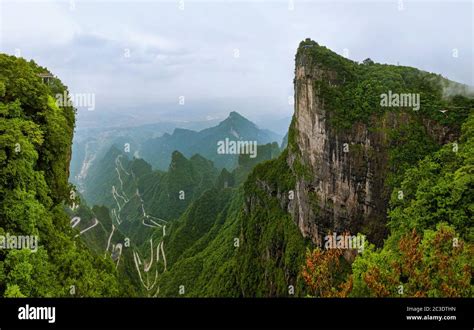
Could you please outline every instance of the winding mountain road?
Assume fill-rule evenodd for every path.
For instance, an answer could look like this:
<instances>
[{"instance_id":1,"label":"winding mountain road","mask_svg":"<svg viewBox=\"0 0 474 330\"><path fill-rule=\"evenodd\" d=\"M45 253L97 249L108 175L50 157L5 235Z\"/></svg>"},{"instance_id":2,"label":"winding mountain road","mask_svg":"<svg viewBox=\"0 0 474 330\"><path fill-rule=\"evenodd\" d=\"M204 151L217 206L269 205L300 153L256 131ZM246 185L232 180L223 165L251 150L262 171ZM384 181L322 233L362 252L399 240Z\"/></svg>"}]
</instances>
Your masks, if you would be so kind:
<instances>
[{"instance_id":1,"label":"winding mountain road","mask_svg":"<svg viewBox=\"0 0 474 330\"><path fill-rule=\"evenodd\" d=\"M163 272L167 270L167 265L163 239L166 234L166 225L169 221L147 214L144 201L139 190L135 174L131 171L130 173L125 170L121 161L122 155L118 155L115 160L115 169L120 183L119 188L112 184L112 195L116 203L117 207L112 209L111 213L119 227L122 222L120 215L121 211L126 204L130 202L130 198L126 195L124 187L124 175L128 176L131 175L136 188L135 196L139 198L141 210L142 225L151 228L162 228L163 235L161 241L155 245L152 237L149 242L150 248L150 257L149 261L142 260L138 251L133 251L134 264L139 276L140 282L147 292L153 290L156 285L158 278L158 264L161 260L164 268ZM122 246L120 243L112 248L112 255L118 254L116 268L118 267L122 251ZM110 245L116 227L112 224L112 230L108 240L106 251L106 256ZM159 287L157 287L156 292L151 296L156 297L159 292ZM155 269L154 276L150 273L153 267ZM120 244L119 252L115 251Z\"/></svg>"}]
</instances>

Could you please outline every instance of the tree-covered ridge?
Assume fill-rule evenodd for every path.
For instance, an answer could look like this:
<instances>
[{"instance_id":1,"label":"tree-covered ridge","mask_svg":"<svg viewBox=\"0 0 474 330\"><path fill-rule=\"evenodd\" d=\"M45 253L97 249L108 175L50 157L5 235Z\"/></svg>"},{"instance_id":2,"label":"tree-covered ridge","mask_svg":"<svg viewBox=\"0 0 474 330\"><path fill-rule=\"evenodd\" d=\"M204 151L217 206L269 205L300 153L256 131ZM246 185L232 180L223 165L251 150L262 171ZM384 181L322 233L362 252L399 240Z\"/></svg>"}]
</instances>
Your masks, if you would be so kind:
<instances>
[{"instance_id":1,"label":"tree-covered ridge","mask_svg":"<svg viewBox=\"0 0 474 330\"><path fill-rule=\"evenodd\" d=\"M84 229L91 224L91 220L95 215L99 220L99 225L82 235L83 240L94 250L103 253L105 246L121 243L126 239L130 239L130 246L123 245L122 253L118 268L121 284L128 293L149 296L177 296L180 284L185 286L185 296L215 296L238 295L238 285L229 283L221 287L230 275L235 284L237 271L233 257L238 249L234 245L234 239L239 237L241 202L240 186L257 163L277 157L281 151L276 143L258 146L257 156L253 158L246 154L239 156L238 167L231 172L224 168L219 172L212 162L198 154L188 158L178 151L172 152L170 165L167 171L153 170L145 160L137 158L130 158L128 153L113 146L92 171L90 178L95 178L86 184L86 196L90 203L102 204L107 207L93 207L91 211L83 204L74 214L85 219ZM160 248L159 262L155 263L158 283L153 290L130 290L126 282L137 283L139 265L134 264L135 252L146 260L152 259L151 241ZM217 279L205 285L196 285L203 281L222 272ZM146 283L151 272L154 274L155 268L151 271L140 274ZM224 256L233 259L228 262L222 261ZM218 266L219 262L224 262L225 266ZM156 225L165 225L165 229ZM111 232L111 225L116 228ZM111 244L107 243L111 236ZM217 271L213 267L221 269Z\"/></svg>"},{"instance_id":2,"label":"tree-covered ridge","mask_svg":"<svg viewBox=\"0 0 474 330\"><path fill-rule=\"evenodd\" d=\"M119 193L130 201L122 205L121 211L125 222L134 222L135 218L141 214L140 205L140 195L143 200L147 211L151 215L168 220L176 219L185 211L186 207L204 191L213 186L219 172L214 166L212 162L197 154L189 158L184 157L180 152L174 151L171 156L171 162L167 171L153 170L150 164L139 158L130 158L129 154L120 150L113 146L91 171L89 178L86 182L84 196L89 204L105 205L110 209L117 208L116 198L111 189L118 189Z\"/></svg>"},{"instance_id":3,"label":"tree-covered ridge","mask_svg":"<svg viewBox=\"0 0 474 330\"><path fill-rule=\"evenodd\" d=\"M368 59L361 63L354 62L341 56L309 39L300 43L296 57L298 61L303 61L310 67L323 67L335 74L330 79L314 80L315 87L324 97L325 105L330 111L332 125L340 129L348 129L356 122L370 123L388 111L416 111L424 118L433 120L441 125L448 126L459 129L461 124L465 121L474 105L472 94L468 86L451 81L438 74L430 73L411 67L376 63ZM380 96L389 92L401 94L407 93L419 95L419 110L410 105L384 106Z\"/></svg>"},{"instance_id":4,"label":"tree-covered ridge","mask_svg":"<svg viewBox=\"0 0 474 330\"><path fill-rule=\"evenodd\" d=\"M0 200L0 236L12 235L37 236L39 240L37 252L27 249L0 249L0 295L10 297L97 296L116 296L120 293L112 264L106 260L94 256L81 241L73 238L74 234L70 227L69 220L63 208L63 203L69 199L71 189L68 183L68 171L74 122L74 109L70 107L57 107L54 95L68 91L57 78L46 85L37 74L48 72L34 63L10 56L0 54Z\"/></svg>"},{"instance_id":5,"label":"tree-covered ridge","mask_svg":"<svg viewBox=\"0 0 474 330\"><path fill-rule=\"evenodd\" d=\"M331 141L347 142L351 145L347 155L349 170L345 173L353 177L364 177L368 162L380 164L377 171L371 174L371 178L381 177L381 192L387 207L390 194L392 199L389 215L391 235L380 254L372 245L351 264L353 258L342 251L308 251L302 273L309 293L318 296L336 296L393 295L398 289L394 282L405 287L405 296L419 295L440 296L460 295L467 296L473 292L470 283L472 268L472 258L468 258L472 245L472 172L466 164L458 170L445 162L445 176L439 181L435 179L441 167L440 157L462 159L473 152L461 142L472 128L468 119L474 108L474 98L470 97L467 86L452 82L440 76L407 67L377 64L369 59L360 64L346 59L308 39L300 44L296 58L295 94L304 98L306 94L298 90L310 91L307 99L296 105L316 110L319 121L326 121L322 126L329 138L326 142L331 147L322 155L331 159L330 148L338 148ZM254 182L268 192L262 197L278 200L283 210L288 204L280 191L270 188L287 186L286 191L294 189L295 179L300 185L310 181L308 197L303 206L313 210L314 222L324 231L331 227L324 227L330 221L321 214L319 196L310 190L319 183L313 180L318 168L311 168L305 159L306 153L312 152L300 144L308 132L298 132L295 124L298 108L288 134L288 156L286 162L290 168L277 171L275 166L266 168L264 164L256 168L246 186L252 187L251 201L258 195ZM419 109L409 106L384 106L381 101L382 95L390 92L419 94L420 100ZM360 231L367 235L375 230L388 232L384 220L376 223L365 222ZM458 238L460 249L447 251L446 246L437 243L447 237ZM364 131L370 141L368 145L350 142L360 131ZM429 256L434 254L452 262L436 268ZM412 254L400 253L415 239L420 243L410 247L419 252L415 262ZM377 273L369 273L361 265L369 258ZM467 153L449 153L454 147L468 149ZM462 274L457 279L448 272L450 268ZM433 289L444 280L446 285L442 291ZM417 269L408 270L406 263L417 263ZM400 190L407 191L403 199L399 200ZM466 120L458 146L457 140L461 133L461 127ZM392 209L396 205L405 205L405 208ZM413 284L421 280L425 281L418 287ZM416 202L409 202L414 195L418 198ZM435 198L434 192L444 195ZM273 172L283 173L280 175L269 175ZM299 224L298 216L292 220ZM377 246L384 244L382 238ZM358 221L351 218L347 221Z\"/></svg>"},{"instance_id":6,"label":"tree-covered ridge","mask_svg":"<svg viewBox=\"0 0 474 330\"><path fill-rule=\"evenodd\" d=\"M243 250L244 246L248 244L242 236L242 226L245 222L245 216L243 212L243 183L257 164L277 158L280 152L277 143L258 146L257 158L251 158L247 155L239 155L239 166L231 172L223 169L212 186L192 202L180 218L171 224L170 235L165 241L169 254L169 271L163 274L159 281L160 285L160 296L180 296L179 291L180 284L185 287L184 296L212 296L231 296L235 297L242 296L241 286L247 275L242 270L241 258L245 256L247 249Z\"/></svg>"},{"instance_id":7,"label":"tree-covered ridge","mask_svg":"<svg viewBox=\"0 0 474 330\"><path fill-rule=\"evenodd\" d=\"M286 162L286 152L278 156L275 150L276 144L263 145L265 152L258 152L262 158L257 163L242 156L239 167L231 173L223 169L214 188L203 193L171 227L172 232L165 243L170 253L170 268L160 279L160 296L187 297L251 297L304 295L305 290L299 271L308 242L303 239L291 217L274 197L279 194L287 195L292 182L290 170ZM279 182L269 187L261 186L262 175L266 180ZM237 178L242 178L245 171L249 176L239 185Z\"/></svg>"},{"instance_id":8,"label":"tree-covered ridge","mask_svg":"<svg viewBox=\"0 0 474 330\"><path fill-rule=\"evenodd\" d=\"M245 183L232 185L223 185L222 182L236 182L235 175L240 178L243 173L253 169L248 167L253 161L241 159L241 166L230 173L223 169L214 188L203 193L171 227L173 231L166 243L170 252L170 269L160 279L160 296L211 297L250 297L302 295L304 291L303 283L299 274L299 267L303 260L306 244L290 216L283 211L275 199L267 195L268 191L257 184L253 185L258 173L267 169L275 169L270 176L288 171L285 162L286 153L276 157L277 153L271 153L276 146L272 144L262 146L267 152L258 153L268 157L251 171ZM249 207L249 197L256 203ZM256 191L259 195L260 201L253 196Z\"/></svg>"},{"instance_id":9,"label":"tree-covered ridge","mask_svg":"<svg viewBox=\"0 0 474 330\"><path fill-rule=\"evenodd\" d=\"M389 226L392 232L407 233L414 229L420 231L427 229L434 229L438 223L445 222L454 227L464 239L473 242L474 238L473 218L474 212L474 113L472 113L462 127L462 134L458 141L446 144L438 151L426 157L404 173L400 185L393 190L390 206L389 217Z\"/></svg>"},{"instance_id":10,"label":"tree-covered ridge","mask_svg":"<svg viewBox=\"0 0 474 330\"><path fill-rule=\"evenodd\" d=\"M364 123L371 131L382 131L387 135L385 148L388 152L387 185L389 191L400 183L400 177L406 170L431 153L436 151L445 143L459 137L462 125L474 108L474 95L468 86L451 81L438 74L430 73L411 67L375 63L369 59L361 63L354 62L341 56L311 40L301 41L296 57L297 61L304 62L307 67L321 68L330 72L324 79L315 79L313 83L325 106L331 128L340 131L349 131L356 123ZM390 92L398 94L410 94L419 96L419 109L413 105L383 106L382 96ZM398 124L394 127L387 127L382 124L389 121L396 116Z\"/></svg>"}]
</instances>

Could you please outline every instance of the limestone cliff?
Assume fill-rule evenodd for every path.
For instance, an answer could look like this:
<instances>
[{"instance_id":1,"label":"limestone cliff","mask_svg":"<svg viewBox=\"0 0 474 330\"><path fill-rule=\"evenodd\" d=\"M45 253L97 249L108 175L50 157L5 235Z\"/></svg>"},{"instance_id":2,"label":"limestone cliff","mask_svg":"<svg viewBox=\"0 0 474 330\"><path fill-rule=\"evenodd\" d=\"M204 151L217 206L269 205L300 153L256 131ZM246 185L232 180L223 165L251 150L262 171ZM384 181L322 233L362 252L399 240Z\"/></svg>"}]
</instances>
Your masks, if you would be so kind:
<instances>
[{"instance_id":1,"label":"limestone cliff","mask_svg":"<svg viewBox=\"0 0 474 330\"><path fill-rule=\"evenodd\" d=\"M307 40L300 45L296 58L294 87L295 93L295 111L290 133L287 163L296 175L295 199L289 203L288 208L304 237L309 237L315 244L321 244L321 238L329 232L366 233L372 242L381 243L386 234L386 212L392 187L388 181L404 164L397 164L392 152L396 149L403 150L407 140L394 138L394 133L409 134L407 127L415 126L423 139L414 143L424 144L403 151L415 156L412 162L422 158L429 149L457 138L457 128L439 120L437 112L443 101L438 95L442 90L436 76L411 68L377 65L372 62L359 64L343 58L312 41ZM422 94L422 111L414 111L406 107L394 109L381 109L379 95L384 91L397 89ZM382 69L388 77L394 71L394 78L388 81L379 74ZM374 88L374 71L380 83ZM423 89L423 84L427 85L431 95ZM360 103L357 98L361 98L364 103Z\"/></svg>"}]
</instances>

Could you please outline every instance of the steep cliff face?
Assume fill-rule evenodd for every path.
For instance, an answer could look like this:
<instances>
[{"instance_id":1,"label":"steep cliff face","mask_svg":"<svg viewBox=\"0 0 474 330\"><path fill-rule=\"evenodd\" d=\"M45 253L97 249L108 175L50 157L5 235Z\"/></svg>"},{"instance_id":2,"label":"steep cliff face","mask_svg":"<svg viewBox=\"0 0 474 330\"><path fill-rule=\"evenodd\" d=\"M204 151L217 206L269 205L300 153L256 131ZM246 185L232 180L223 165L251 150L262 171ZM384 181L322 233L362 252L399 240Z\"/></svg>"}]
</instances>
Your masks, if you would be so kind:
<instances>
[{"instance_id":1,"label":"steep cliff face","mask_svg":"<svg viewBox=\"0 0 474 330\"><path fill-rule=\"evenodd\" d=\"M303 166L310 170L310 175L297 178L295 190L296 201L294 207L294 215L302 234L309 237L317 244L321 244L321 235L325 235L327 230L357 232L367 223L383 223L388 192L384 188L384 173L387 169L387 154L381 150L386 140L386 129L369 131L367 125L357 122L351 129L340 132L333 128L330 122L331 112L326 106L326 95L322 92L319 84L326 83L332 88L336 88L344 82L335 70L313 62L312 58L303 53L299 53L296 61L294 130L296 146L287 156L291 165L295 158L300 158ZM403 116L388 116L379 123L382 128L391 127L404 120ZM314 201L315 208L310 201Z\"/></svg>"},{"instance_id":2,"label":"steep cliff face","mask_svg":"<svg viewBox=\"0 0 474 330\"><path fill-rule=\"evenodd\" d=\"M323 236L330 232L361 232L367 235L370 241L380 244L386 234L385 223L388 201L396 179L396 174L402 170L403 162L397 163L397 154L412 154L409 162L413 163L440 145L454 140L458 134L457 126L438 119L439 109L451 101L441 99L443 78L414 69L370 63L358 64L341 57L308 39L300 45L296 58L295 79L295 113L290 131L289 148L287 162L297 176L294 202L290 202L290 210L303 236L308 237L316 244L321 245ZM404 93L408 92L421 94L422 111L415 111L406 106L386 110L380 106L380 95L390 91ZM381 72L391 79L386 80Z\"/></svg>"}]
</instances>

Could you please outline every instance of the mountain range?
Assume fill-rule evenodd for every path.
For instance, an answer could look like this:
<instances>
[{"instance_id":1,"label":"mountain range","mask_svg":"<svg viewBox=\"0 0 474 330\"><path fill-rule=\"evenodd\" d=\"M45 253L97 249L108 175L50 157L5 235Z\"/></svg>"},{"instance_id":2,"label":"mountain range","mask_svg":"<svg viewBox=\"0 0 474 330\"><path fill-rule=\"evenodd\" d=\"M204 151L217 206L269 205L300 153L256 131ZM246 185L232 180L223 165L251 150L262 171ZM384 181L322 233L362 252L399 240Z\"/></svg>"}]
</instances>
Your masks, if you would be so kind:
<instances>
[{"instance_id":1,"label":"mountain range","mask_svg":"<svg viewBox=\"0 0 474 330\"><path fill-rule=\"evenodd\" d=\"M135 157L144 159L156 169L167 170L170 163L173 151L178 151L187 157L198 154L212 161L217 168L226 168L231 170L237 166L238 154L218 154L218 142L227 140L234 141L243 141L252 143L263 144L282 141L281 136L268 130L258 128L256 125L236 112L231 112L227 118L216 125L197 131L180 127L176 127L177 123L164 123L150 124L137 127L121 128L111 128L107 130L93 129L81 130L73 145L73 156L71 162L71 170L70 179L78 188L80 192L84 192L87 181L94 177L91 173L97 172L94 168L100 167L101 160L113 145L117 150L123 150ZM212 120L207 122L189 122L185 126L196 128L212 124ZM183 122L179 126L184 126Z\"/></svg>"},{"instance_id":2,"label":"mountain range","mask_svg":"<svg viewBox=\"0 0 474 330\"><path fill-rule=\"evenodd\" d=\"M258 145L274 142L280 142L282 137L268 130L260 129L253 123L234 111L229 114L228 118L221 122L216 126L205 129L198 132L185 129L175 129L172 134L165 133L163 136L148 140L143 145L139 154L155 168L162 169L166 169L170 162L170 155L176 149L188 157L198 154L212 161L217 168L226 168L230 170L234 168L237 164L238 155L221 155L217 153L217 145L219 141L224 141L226 138L235 141L256 141Z\"/></svg>"}]
</instances>

